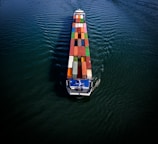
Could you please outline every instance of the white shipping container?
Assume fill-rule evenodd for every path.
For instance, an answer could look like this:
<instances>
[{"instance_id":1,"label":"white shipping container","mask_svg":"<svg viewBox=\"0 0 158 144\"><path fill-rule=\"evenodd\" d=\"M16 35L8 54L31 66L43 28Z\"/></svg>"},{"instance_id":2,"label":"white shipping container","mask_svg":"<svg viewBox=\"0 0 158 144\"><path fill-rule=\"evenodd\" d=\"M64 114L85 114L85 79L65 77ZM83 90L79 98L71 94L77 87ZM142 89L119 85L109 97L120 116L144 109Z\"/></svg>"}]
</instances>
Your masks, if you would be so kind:
<instances>
[{"instance_id":1,"label":"white shipping container","mask_svg":"<svg viewBox=\"0 0 158 144\"><path fill-rule=\"evenodd\" d=\"M80 15L80 18L83 19L83 15Z\"/></svg>"},{"instance_id":2,"label":"white shipping container","mask_svg":"<svg viewBox=\"0 0 158 144\"><path fill-rule=\"evenodd\" d=\"M87 77L88 79L92 79L92 69L87 69Z\"/></svg>"},{"instance_id":3,"label":"white shipping container","mask_svg":"<svg viewBox=\"0 0 158 144\"><path fill-rule=\"evenodd\" d=\"M74 57L73 56L69 56L68 67L68 68L72 68L73 64L73 61Z\"/></svg>"},{"instance_id":4,"label":"white shipping container","mask_svg":"<svg viewBox=\"0 0 158 144\"><path fill-rule=\"evenodd\" d=\"M72 73L73 75L77 75L78 73L78 63L79 62L75 61L73 63Z\"/></svg>"},{"instance_id":5,"label":"white shipping container","mask_svg":"<svg viewBox=\"0 0 158 144\"><path fill-rule=\"evenodd\" d=\"M78 23L77 24L76 22L75 27L78 28Z\"/></svg>"},{"instance_id":6,"label":"white shipping container","mask_svg":"<svg viewBox=\"0 0 158 144\"><path fill-rule=\"evenodd\" d=\"M83 23L76 23L75 26L76 28L81 27L83 27Z\"/></svg>"}]
</instances>

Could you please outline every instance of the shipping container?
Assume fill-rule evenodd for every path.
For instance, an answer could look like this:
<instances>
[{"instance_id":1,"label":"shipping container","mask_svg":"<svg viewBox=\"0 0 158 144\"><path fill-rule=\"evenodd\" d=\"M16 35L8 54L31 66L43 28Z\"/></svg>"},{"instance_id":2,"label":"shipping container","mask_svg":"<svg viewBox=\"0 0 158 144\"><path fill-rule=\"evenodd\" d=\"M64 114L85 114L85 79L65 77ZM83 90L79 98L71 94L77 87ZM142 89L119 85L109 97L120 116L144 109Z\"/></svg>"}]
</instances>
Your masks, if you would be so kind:
<instances>
[{"instance_id":1,"label":"shipping container","mask_svg":"<svg viewBox=\"0 0 158 144\"><path fill-rule=\"evenodd\" d=\"M75 39L74 46L78 46L78 41L79 40Z\"/></svg>"},{"instance_id":2,"label":"shipping container","mask_svg":"<svg viewBox=\"0 0 158 144\"><path fill-rule=\"evenodd\" d=\"M75 32L75 28L73 26L72 28L72 32Z\"/></svg>"},{"instance_id":3,"label":"shipping container","mask_svg":"<svg viewBox=\"0 0 158 144\"><path fill-rule=\"evenodd\" d=\"M78 39L81 39L81 33L78 33Z\"/></svg>"},{"instance_id":4,"label":"shipping container","mask_svg":"<svg viewBox=\"0 0 158 144\"><path fill-rule=\"evenodd\" d=\"M74 46L74 56L78 56L78 46Z\"/></svg>"},{"instance_id":5,"label":"shipping container","mask_svg":"<svg viewBox=\"0 0 158 144\"><path fill-rule=\"evenodd\" d=\"M76 13L76 19L78 19L78 15Z\"/></svg>"},{"instance_id":6,"label":"shipping container","mask_svg":"<svg viewBox=\"0 0 158 144\"><path fill-rule=\"evenodd\" d=\"M67 78L72 78L72 68L68 68L67 71Z\"/></svg>"},{"instance_id":7,"label":"shipping container","mask_svg":"<svg viewBox=\"0 0 158 144\"><path fill-rule=\"evenodd\" d=\"M85 47L81 46L79 47L78 48L78 56L86 56Z\"/></svg>"},{"instance_id":8,"label":"shipping container","mask_svg":"<svg viewBox=\"0 0 158 144\"><path fill-rule=\"evenodd\" d=\"M85 39L85 46L89 46L89 40L87 39Z\"/></svg>"},{"instance_id":9,"label":"shipping container","mask_svg":"<svg viewBox=\"0 0 158 144\"><path fill-rule=\"evenodd\" d=\"M73 47L75 43L75 39L71 39L70 44L70 48L72 45Z\"/></svg>"},{"instance_id":10,"label":"shipping container","mask_svg":"<svg viewBox=\"0 0 158 144\"><path fill-rule=\"evenodd\" d=\"M83 27L83 23L79 23L79 26L80 28Z\"/></svg>"},{"instance_id":11,"label":"shipping container","mask_svg":"<svg viewBox=\"0 0 158 144\"><path fill-rule=\"evenodd\" d=\"M82 78L86 78L87 74L86 62L82 62L81 64L82 68Z\"/></svg>"},{"instance_id":12,"label":"shipping container","mask_svg":"<svg viewBox=\"0 0 158 144\"><path fill-rule=\"evenodd\" d=\"M82 56L81 58L81 62L84 62L86 58L84 57L86 56Z\"/></svg>"},{"instance_id":13,"label":"shipping container","mask_svg":"<svg viewBox=\"0 0 158 144\"><path fill-rule=\"evenodd\" d=\"M73 64L73 56L69 56L68 64L68 68L72 68Z\"/></svg>"},{"instance_id":14,"label":"shipping container","mask_svg":"<svg viewBox=\"0 0 158 144\"><path fill-rule=\"evenodd\" d=\"M84 19L80 19L80 22L83 23L84 21Z\"/></svg>"},{"instance_id":15,"label":"shipping container","mask_svg":"<svg viewBox=\"0 0 158 144\"><path fill-rule=\"evenodd\" d=\"M81 27L81 33L84 33L84 27Z\"/></svg>"},{"instance_id":16,"label":"shipping container","mask_svg":"<svg viewBox=\"0 0 158 144\"><path fill-rule=\"evenodd\" d=\"M87 69L87 77L88 79L92 79L92 69Z\"/></svg>"},{"instance_id":17,"label":"shipping container","mask_svg":"<svg viewBox=\"0 0 158 144\"><path fill-rule=\"evenodd\" d=\"M78 46L81 46L81 39L78 39Z\"/></svg>"},{"instance_id":18,"label":"shipping container","mask_svg":"<svg viewBox=\"0 0 158 144\"><path fill-rule=\"evenodd\" d=\"M89 38L88 37L88 34L87 33L83 34L85 35L85 39Z\"/></svg>"},{"instance_id":19,"label":"shipping container","mask_svg":"<svg viewBox=\"0 0 158 144\"><path fill-rule=\"evenodd\" d=\"M78 32L75 32L75 39L78 39Z\"/></svg>"},{"instance_id":20,"label":"shipping container","mask_svg":"<svg viewBox=\"0 0 158 144\"><path fill-rule=\"evenodd\" d=\"M73 38L74 40L75 36L73 31L71 34L71 38Z\"/></svg>"},{"instance_id":21,"label":"shipping container","mask_svg":"<svg viewBox=\"0 0 158 144\"><path fill-rule=\"evenodd\" d=\"M84 34L85 33L81 32L81 39L84 39Z\"/></svg>"},{"instance_id":22,"label":"shipping container","mask_svg":"<svg viewBox=\"0 0 158 144\"><path fill-rule=\"evenodd\" d=\"M72 56L74 55L74 46L70 46L69 55Z\"/></svg>"},{"instance_id":23,"label":"shipping container","mask_svg":"<svg viewBox=\"0 0 158 144\"><path fill-rule=\"evenodd\" d=\"M72 73L73 75L77 75L78 73L78 61L74 61L73 64Z\"/></svg>"},{"instance_id":24,"label":"shipping container","mask_svg":"<svg viewBox=\"0 0 158 144\"><path fill-rule=\"evenodd\" d=\"M80 18L83 19L83 15L81 15Z\"/></svg>"},{"instance_id":25,"label":"shipping container","mask_svg":"<svg viewBox=\"0 0 158 144\"><path fill-rule=\"evenodd\" d=\"M75 23L75 28L78 28L78 23Z\"/></svg>"},{"instance_id":26,"label":"shipping container","mask_svg":"<svg viewBox=\"0 0 158 144\"><path fill-rule=\"evenodd\" d=\"M84 24L84 28L87 28L87 26L85 22Z\"/></svg>"},{"instance_id":27,"label":"shipping container","mask_svg":"<svg viewBox=\"0 0 158 144\"><path fill-rule=\"evenodd\" d=\"M80 23L80 19L79 18L75 20L77 21L75 22Z\"/></svg>"},{"instance_id":28,"label":"shipping container","mask_svg":"<svg viewBox=\"0 0 158 144\"><path fill-rule=\"evenodd\" d=\"M74 61L78 61L78 57L76 56L74 56Z\"/></svg>"},{"instance_id":29,"label":"shipping container","mask_svg":"<svg viewBox=\"0 0 158 144\"><path fill-rule=\"evenodd\" d=\"M78 63L78 73L77 78L81 79L82 77L82 72L81 63Z\"/></svg>"},{"instance_id":30,"label":"shipping container","mask_svg":"<svg viewBox=\"0 0 158 144\"><path fill-rule=\"evenodd\" d=\"M90 56L86 56L86 63L87 69L91 69L92 68L91 65L91 61Z\"/></svg>"},{"instance_id":31,"label":"shipping container","mask_svg":"<svg viewBox=\"0 0 158 144\"><path fill-rule=\"evenodd\" d=\"M72 27L75 28L75 23L72 23Z\"/></svg>"},{"instance_id":32,"label":"shipping container","mask_svg":"<svg viewBox=\"0 0 158 144\"><path fill-rule=\"evenodd\" d=\"M78 27L76 27L76 31L78 34Z\"/></svg>"},{"instance_id":33,"label":"shipping container","mask_svg":"<svg viewBox=\"0 0 158 144\"><path fill-rule=\"evenodd\" d=\"M81 45L84 46L85 46L85 39L81 39Z\"/></svg>"},{"instance_id":34,"label":"shipping container","mask_svg":"<svg viewBox=\"0 0 158 144\"><path fill-rule=\"evenodd\" d=\"M78 34L79 33L81 32L81 28L79 26L77 29Z\"/></svg>"},{"instance_id":35,"label":"shipping container","mask_svg":"<svg viewBox=\"0 0 158 144\"><path fill-rule=\"evenodd\" d=\"M78 24L78 29L80 27L80 23L76 23Z\"/></svg>"},{"instance_id":36,"label":"shipping container","mask_svg":"<svg viewBox=\"0 0 158 144\"><path fill-rule=\"evenodd\" d=\"M84 32L87 33L87 29L88 28L84 27Z\"/></svg>"},{"instance_id":37,"label":"shipping container","mask_svg":"<svg viewBox=\"0 0 158 144\"><path fill-rule=\"evenodd\" d=\"M86 47L86 56L90 56L90 54L89 47Z\"/></svg>"},{"instance_id":38,"label":"shipping container","mask_svg":"<svg viewBox=\"0 0 158 144\"><path fill-rule=\"evenodd\" d=\"M81 39L81 34L82 33L78 32L78 39Z\"/></svg>"}]
</instances>

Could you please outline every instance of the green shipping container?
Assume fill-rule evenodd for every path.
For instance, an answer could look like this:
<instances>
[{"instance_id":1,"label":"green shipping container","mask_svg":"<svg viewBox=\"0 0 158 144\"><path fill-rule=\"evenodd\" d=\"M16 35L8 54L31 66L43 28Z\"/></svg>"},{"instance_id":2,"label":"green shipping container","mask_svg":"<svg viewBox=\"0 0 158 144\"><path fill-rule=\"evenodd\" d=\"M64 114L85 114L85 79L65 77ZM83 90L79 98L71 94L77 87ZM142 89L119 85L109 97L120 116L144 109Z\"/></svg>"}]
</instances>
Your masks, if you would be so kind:
<instances>
[{"instance_id":1,"label":"green shipping container","mask_svg":"<svg viewBox=\"0 0 158 144\"><path fill-rule=\"evenodd\" d=\"M85 34L85 39L89 38L88 37L88 34L86 32Z\"/></svg>"},{"instance_id":2,"label":"green shipping container","mask_svg":"<svg viewBox=\"0 0 158 144\"><path fill-rule=\"evenodd\" d=\"M78 57L74 56L74 61L78 61Z\"/></svg>"},{"instance_id":3,"label":"green shipping container","mask_svg":"<svg viewBox=\"0 0 158 144\"><path fill-rule=\"evenodd\" d=\"M90 54L89 47L86 47L86 56L90 56Z\"/></svg>"},{"instance_id":4,"label":"green shipping container","mask_svg":"<svg viewBox=\"0 0 158 144\"><path fill-rule=\"evenodd\" d=\"M75 38L75 33L73 31L71 34L71 38L75 39L73 38Z\"/></svg>"},{"instance_id":5,"label":"green shipping container","mask_svg":"<svg viewBox=\"0 0 158 144\"><path fill-rule=\"evenodd\" d=\"M83 23L84 21L84 19L80 19L80 22Z\"/></svg>"}]
</instances>

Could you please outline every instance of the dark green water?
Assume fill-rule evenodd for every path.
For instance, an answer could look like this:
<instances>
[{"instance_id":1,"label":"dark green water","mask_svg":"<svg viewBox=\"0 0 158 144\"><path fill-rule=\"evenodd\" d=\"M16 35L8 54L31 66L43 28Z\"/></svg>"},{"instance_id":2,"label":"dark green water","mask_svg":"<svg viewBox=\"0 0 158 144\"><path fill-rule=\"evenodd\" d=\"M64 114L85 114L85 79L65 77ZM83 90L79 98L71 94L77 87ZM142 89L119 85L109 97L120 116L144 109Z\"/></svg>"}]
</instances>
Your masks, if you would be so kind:
<instances>
[{"instance_id":1,"label":"dark green water","mask_svg":"<svg viewBox=\"0 0 158 144\"><path fill-rule=\"evenodd\" d=\"M145 141L149 143L157 139L156 137L158 129L158 113L157 109L158 95L158 26L158 0L125 0L82 0L82 2L78 0L48 0L44 1L40 0L0 0L0 61L1 67L0 72L0 76L1 115L2 122L1 127L2 137L6 136L5 141L19 142L24 143L38 142L45 143L58 143L62 142L67 143L115 143L133 143ZM65 89L59 85L58 81L62 84L65 75L67 63L72 17L73 13L77 8L81 8L86 12L91 54L93 69L93 76L101 79L100 85L92 94L89 100L76 100L68 97L65 92Z\"/></svg>"}]
</instances>

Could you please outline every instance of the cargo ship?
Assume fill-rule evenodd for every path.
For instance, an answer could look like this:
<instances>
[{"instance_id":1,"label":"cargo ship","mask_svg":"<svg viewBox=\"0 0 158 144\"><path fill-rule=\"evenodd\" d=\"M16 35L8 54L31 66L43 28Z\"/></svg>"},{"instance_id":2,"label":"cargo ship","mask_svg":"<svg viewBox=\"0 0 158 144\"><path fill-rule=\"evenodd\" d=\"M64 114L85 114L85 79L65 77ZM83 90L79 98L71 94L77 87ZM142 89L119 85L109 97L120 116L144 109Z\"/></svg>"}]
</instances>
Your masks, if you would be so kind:
<instances>
[{"instance_id":1,"label":"cargo ship","mask_svg":"<svg viewBox=\"0 0 158 144\"><path fill-rule=\"evenodd\" d=\"M73 15L73 19L71 35L70 45L68 62L67 75L66 84L66 88L69 95L84 96L90 96L91 93L93 89L92 69L90 53L88 36L86 20L85 13L83 10L79 9L75 11Z\"/></svg>"}]
</instances>

